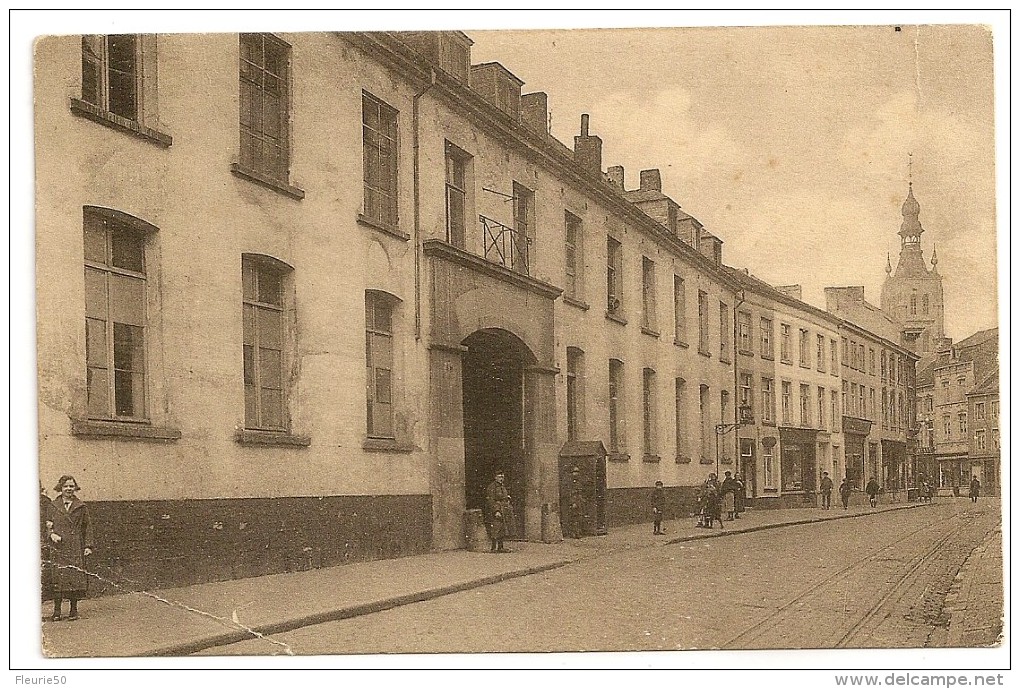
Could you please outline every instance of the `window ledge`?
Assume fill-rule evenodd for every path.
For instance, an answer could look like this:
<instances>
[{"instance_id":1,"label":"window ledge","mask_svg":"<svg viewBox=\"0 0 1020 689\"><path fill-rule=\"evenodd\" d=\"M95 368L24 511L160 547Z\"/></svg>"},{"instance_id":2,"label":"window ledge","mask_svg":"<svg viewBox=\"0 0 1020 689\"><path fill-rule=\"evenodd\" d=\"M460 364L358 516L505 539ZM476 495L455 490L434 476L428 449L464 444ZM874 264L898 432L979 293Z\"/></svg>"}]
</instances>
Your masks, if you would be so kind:
<instances>
[{"instance_id":1,"label":"window ledge","mask_svg":"<svg viewBox=\"0 0 1020 689\"><path fill-rule=\"evenodd\" d=\"M771 494L775 496L778 496L778 489L773 487L765 487L762 492Z\"/></svg>"},{"instance_id":2,"label":"window ledge","mask_svg":"<svg viewBox=\"0 0 1020 689\"><path fill-rule=\"evenodd\" d=\"M175 441L181 438L182 434L179 430L173 428L153 426L146 423L138 423L92 420L71 420L71 432L73 436L84 438L114 438L165 441Z\"/></svg>"},{"instance_id":3,"label":"window ledge","mask_svg":"<svg viewBox=\"0 0 1020 689\"><path fill-rule=\"evenodd\" d=\"M642 460L645 463L660 463L662 458L658 455L654 455L644 454Z\"/></svg>"},{"instance_id":4,"label":"window ledge","mask_svg":"<svg viewBox=\"0 0 1020 689\"><path fill-rule=\"evenodd\" d=\"M590 306L585 301L568 296L564 296L563 299L564 303L565 303L582 310L585 311L589 310Z\"/></svg>"},{"instance_id":5,"label":"window ledge","mask_svg":"<svg viewBox=\"0 0 1020 689\"><path fill-rule=\"evenodd\" d=\"M646 335L656 338L660 338L660 333L653 329L645 326L641 326L641 332Z\"/></svg>"},{"instance_id":6,"label":"window ledge","mask_svg":"<svg viewBox=\"0 0 1020 689\"><path fill-rule=\"evenodd\" d=\"M709 458L703 457L702 456L698 462L702 465L711 465L715 464L715 460Z\"/></svg>"},{"instance_id":7,"label":"window ledge","mask_svg":"<svg viewBox=\"0 0 1020 689\"><path fill-rule=\"evenodd\" d=\"M308 447L311 443L310 437L306 436L293 435L283 432L266 431L243 429L238 429L235 434L235 441L241 445L250 446L277 446Z\"/></svg>"},{"instance_id":8,"label":"window ledge","mask_svg":"<svg viewBox=\"0 0 1020 689\"><path fill-rule=\"evenodd\" d=\"M697 353L707 358L711 358L712 355L708 352L703 349L699 348Z\"/></svg>"},{"instance_id":9,"label":"window ledge","mask_svg":"<svg viewBox=\"0 0 1020 689\"><path fill-rule=\"evenodd\" d=\"M677 464L689 464L692 462L692 458L684 455L679 455L681 456L677 456L675 460Z\"/></svg>"},{"instance_id":10,"label":"window ledge","mask_svg":"<svg viewBox=\"0 0 1020 689\"><path fill-rule=\"evenodd\" d=\"M792 360L786 359L780 359L780 363L788 365L792 365Z\"/></svg>"},{"instance_id":11,"label":"window ledge","mask_svg":"<svg viewBox=\"0 0 1020 689\"><path fill-rule=\"evenodd\" d=\"M799 363L799 367L805 369L809 369L811 368L810 364L804 363Z\"/></svg>"},{"instance_id":12,"label":"window ledge","mask_svg":"<svg viewBox=\"0 0 1020 689\"><path fill-rule=\"evenodd\" d=\"M605 314L606 319L617 323L621 325L627 325L627 319L615 312L611 312L607 310Z\"/></svg>"},{"instance_id":13,"label":"window ledge","mask_svg":"<svg viewBox=\"0 0 1020 689\"><path fill-rule=\"evenodd\" d=\"M728 457L722 457L720 460L720 464L725 465L729 465L733 464L733 462L732 458Z\"/></svg>"},{"instance_id":14,"label":"window ledge","mask_svg":"<svg viewBox=\"0 0 1020 689\"><path fill-rule=\"evenodd\" d=\"M630 458L629 454L617 452L610 452L607 458L609 462L629 462Z\"/></svg>"},{"instance_id":15,"label":"window ledge","mask_svg":"<svg viewBox=\"0 0 1020 689\"><path fill-rule=\"evenodd\" d=\"M359 213L357 217L358 224L368 227L404 241L410 241L410 235L400 230L395 226L378 221Z\"/></svg>"},{"instance_id":16,"label":"window ledge","mask_svg":"<svg viewBox=\"0 0 1020 689\"><path fill-rule=\"evenodd\" d=\"M721 354L718 360L721 363L728 365L732 363L730 359L728 357L724 358Z\"/></svg>"},{"instance_id":17,"label":"window ledge","mask_svg":"<svg viewBox=\"0 0 1020 689\"><path fill-rule=\"evenodd\" d=\"M95 105L76 98L72 98L70 108L72 114L85 118L112 129L130 134L162 148L169 148L172 144L172 137L166 133L143 125L139 123L102 109Z\"/></svg>"},{"instance_id":18,"label":"window ledge","mask_svg":"<svg viewBox=\"0 0 1020 689\"><path fill-rule=\"evenodd\" d=\"M761 354L760 357L764 360L769 361L773 361L775 360L773 355L771 355Z\"/></svg>"},{"instance_id":19,"label":"window ledge","mask_svg":"<svg viewBox=\"0 0 1020 689\"><path fill-rule=\"evenodd\" d=\"M362 446L365 451L372 452L412 453L414 449L413 445L401 442L395 439L373 438L366 438Z\"/></svg>"},{"instance_id":20,"label":"window ledge","mask_svg":"<svg viewBox=\"0 0 1020 689\"><path fill-rule=\"evenodd\" d=\"M231 172L236 176L253 182L272 190L300 201L306 194L302 189L292 186L285 182L275 179L263 174L242 166L238 163L231 163Z\"/></svg>"},{"instance_id":21,"label":"window ledge","mask_svg":"<svg viewBox=\"0 0 1020 689\"><path fill-rule=\"evenodd\" d=\"M679 339L675 338L673 342L673 344L677 346L682 348L687 349L689 348L689 344Z\"/></svg>"},{"instance_id":22,"label":"window ledge","mask_svg":"<svg viewBox=\"0 0 1020 689\"><path fill-rule=\"evenodd\" d=\"M754 353L750 350L741 349L737 351L741 355L750 357L754 357Z\"/></svg>"}]
</instances>

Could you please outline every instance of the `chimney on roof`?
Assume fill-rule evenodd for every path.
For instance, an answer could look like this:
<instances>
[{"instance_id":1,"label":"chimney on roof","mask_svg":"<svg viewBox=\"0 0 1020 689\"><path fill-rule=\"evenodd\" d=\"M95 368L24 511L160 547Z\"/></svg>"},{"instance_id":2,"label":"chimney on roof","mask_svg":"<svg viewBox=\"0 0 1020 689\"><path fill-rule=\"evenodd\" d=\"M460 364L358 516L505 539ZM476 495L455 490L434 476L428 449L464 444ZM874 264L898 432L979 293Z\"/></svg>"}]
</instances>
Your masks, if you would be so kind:
<instances>
[{"instance_id":1,"label":"chimney on roof","mask_svg":"<svg viewBox=\"0 0 1020 689\"><path fill-rule=\"evenodd\" d=\"M652 191L661 192L661 177L659 169L649 169L640 171L640 191Z\"/></svg>"},{"instance_id":2,"label":"chimney on roof","mask_svg":"<svg viewBox=\"0 0 1020 689\"><path fill-rule=\"evenodd\" d=\"M602 141L600 137L589 134L589 115L586 113L581 115L581 130L580 135L574 137L574 159L576 163L589 172L598 175L602 175Z\"/></svg>"},{"instance_id":3,"label":"chimney on roof","mask_svg":"<svg viewBox=\"0 0 1020 689\"><path fill-rule=\"evenodd\" d=\"M798 300L802 300L802 288L800 284L793 284L795 285L777 286L774 289L787 296Z\"/></svg>"},{"instance_id":4,"label":"chimney on roof","mask_svg":"<svg viewBox=\"0 0 1020 689\"><path fill-rule=\"evenodd\" d=\"M608 167L606 174L606 178L610 183L621 191L625 190L624 179L625 181L625 171L624 167L620 165Z\"/></svg>"},{"instance_id":5,"label":"chimney on roof","mask_svg":"<svg viewBox=\"0 0 1020 689\"><path fill-rule=\"evenodd\" d=\"M524 125L533 131L540 134L548 135L548 97L546 93L542 92L534 92L536 93L524 94L521 98L521 118Z\"/></svg>"}]
</instances>

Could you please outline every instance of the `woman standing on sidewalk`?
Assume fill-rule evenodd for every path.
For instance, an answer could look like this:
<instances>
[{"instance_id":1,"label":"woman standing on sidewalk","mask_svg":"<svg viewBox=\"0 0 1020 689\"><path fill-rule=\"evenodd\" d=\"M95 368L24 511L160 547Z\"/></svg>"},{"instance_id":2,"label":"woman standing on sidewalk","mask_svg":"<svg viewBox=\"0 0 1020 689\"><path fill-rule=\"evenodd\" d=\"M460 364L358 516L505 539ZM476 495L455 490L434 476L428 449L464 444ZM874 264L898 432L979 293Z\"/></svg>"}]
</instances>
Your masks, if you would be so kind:
<instances>
[{"instance_id":1,"label":"woman standing on sidewalk","mask_svg":"<svg viewBox=\"0 0 1020 689\"><path fill-rule=\"evenodd\" d=\"M47 523L49 527L50 554L53 566L53 597L54 605L51 621L62 620L62 598L68 598L70 605L68 620L78 620L77 603L87 592L86 558L92 554L90 521L87 507L75 494L80 488L72 475L61 476L55 488L60 494L53 500Z\"/></svg>"},{"instance_id":2,"label":"woman standing on sidewalk","mask_svg":"<svg viewBox=\"0 0 1020 689\"><path fill-rule=\"evenodd\" d=\"M498 472L488 487L486 493L486 506L485 517L491 543L491 552L511 552L504 548L504 540L510 536L509 532L513 517L510 497L504 484L504 476L503 472Z\"/></svg>"}]
</instances>

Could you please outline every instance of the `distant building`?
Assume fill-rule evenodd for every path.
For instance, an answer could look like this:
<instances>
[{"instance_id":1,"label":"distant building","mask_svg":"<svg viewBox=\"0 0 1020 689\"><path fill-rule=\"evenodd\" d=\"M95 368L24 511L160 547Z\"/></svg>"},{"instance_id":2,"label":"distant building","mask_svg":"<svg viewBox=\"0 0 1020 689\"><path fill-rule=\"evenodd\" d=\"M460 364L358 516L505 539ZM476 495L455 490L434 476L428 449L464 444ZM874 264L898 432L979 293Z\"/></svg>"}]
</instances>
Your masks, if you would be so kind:
<instances>
[{"instance_id":1,"label":"distant building","mask_svg":"<svg viewBox=\"0 0 1020 689\"><path fill-rule=\"evenodd\" d=\"M887 276L883 284L880 304L883 312L900 324L902 344L919 355L933 354L937 344L944 336L944 307L942 278L937 269L938 258L933 247L930 270L925 264L921 242L921 236L924 231L919 219L920 205L915 198L911 183L908 188L908 194L902 206L903 221L898 233L901 239L901 249L895 270L887 258L886 272Z\"/></svg>"}]
</instances>

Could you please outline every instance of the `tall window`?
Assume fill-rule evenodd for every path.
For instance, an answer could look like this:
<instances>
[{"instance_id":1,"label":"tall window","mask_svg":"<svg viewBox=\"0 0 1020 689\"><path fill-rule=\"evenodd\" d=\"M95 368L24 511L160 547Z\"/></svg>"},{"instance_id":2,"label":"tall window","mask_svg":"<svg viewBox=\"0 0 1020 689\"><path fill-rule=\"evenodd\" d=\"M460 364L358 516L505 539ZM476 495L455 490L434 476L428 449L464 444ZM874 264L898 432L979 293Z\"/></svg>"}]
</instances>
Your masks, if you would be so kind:
<instances>
[{"instance_id":1,"label":"tall window","mask_svg":"<svg viewBox=\"0 0 1020 689\"><path fill-rule=\"evenodd\" d=\"M283 272L267 261L246 256L242 258L243 308L243 357L245 400L245 422L247 429L286 430L283 376L284 329Z\"/></svg>"},{"instance_id":2,"label":"tall window","mask_svg":"<svg viewBox=\"0 0 1020 689\"><path fill-rule=\"evenodd\" d=\"M720 359L729 360L730 325L729 306L725 303L720 301L719 310L720 344Z\"/></svg>"},{"instance_id":3,"label":"tall window","mask_svg":"<svg viewBox=\"0 0 1020 689\"><path fill-rule=\"evenodd\" d=\"M850 366L851 362L849 351L849 347L848 340L845 336L841 338L842 348L842 366Z\"/></svg>"},{"instance_id":4,"label":"tall window","mask_svg":"<svg viewBox=\"0 0 1020 689\"><path fill-rule=\"evenodd\" d=\"M781 383L782 407L782 423L785 425L790 425L792 418L792 384L786 380Z\"/></svg>"},{"instance_id":5,"label":"tall window","mask_svg":"<svg viewBox=\"0 0 1020 689\"><path fill-rule=\"evenodd\" d=\"M979 402L975 404L975 418L979 420L985 419L985 402Z\"/></svg>"},{"instance_id":6,"label":"tall window","mask_svg":"<svg viewBox=\"0 0 1020 689\"><path fill-rule=\"evenodd\" d=\"M850 401L851 401L848 397L848 391L849 385L848 381L844 380L842 382L842 407L844 415L852 416L852 410L849 405Z\"/></svg>"},{"instance_id":7,"label":"tall window","mask_svg":"<svg viewBox=\"0 0 1020 689\"><path fill-rule=\"evenodd\" d=\"M655 330L656 326L656 320L655 316L656 308L655 279L655 266L654 262L646 257L642 257L642 324L646 329Z\"/></svg>"},{"instance_id":8,"label":"tall window","mask_svg":"<svg viewBox=\"0 0 1020 689\"><path fill-rule=\"evenodd\" d=\"M675 378L675 430L676 456L678 459L687 455L685 427L686 402L685 397L685 387L686 383L683 378Z\"/></svg>"},{"instance_id":9,"label":"tall window","mask_svg":"<svg viewBox=\"0 0 1020 689\"><path fill-rule=\"evenodd\" d=\"M765 318L761 318L760 323L760 353L763 358L772 359L774 355L773 348L773 323L771 319Z\"/></svg>"},{"instance_id":10,"label":"tall window","mask_svg":"<svg viewBox=\"0 0 1020 689\"><path fill-rule=\"evenodd\" d=\"M825 372L825 357L824 353L825 339L824 335L816 335L816 366L818 371Z\"/></svg>"},{"instance_id":11,"label":"tall window","mask_svg":"<svg viewBox=\"0 0 1020 689\"><path fill-rule=\"evenodd\" d=\"M242 167L276 180L286 180L288 176L288 129L289 125L288 92L290 46L269 34L240 34L240 163Z\"/></svg>"},{"instance_id":12,"label":"tall window","mask_svg":"<svg viewBox=\"0 0 1020 689\"><path fill-rule=\"evenodd\" d=\"M775 419L775 400L774 381L770 378L762 378L762 423L774 423Z\"/></svg>"},{"instance_id":13,"label":"tall window","mask_svg":"<svg viewBox=\"0 0 1020 689\"><path fill-rule=\"evenodd\" d=\"M363 158L364 214L368 219L390 227L396 227L398 223L397 196L397 111L368 93L363 91Z\"/></svg>"},{"instance_id":14,"label":"tall window","mask_svg":"<svg viewBox=\"0 0 1020 689\"><path fill-rule=\"evenodd\" d=\"M800 387L800 425L803 427L811 427L811 409L810 386L801 384Z\"/></svg>"},{"instance_id":15,"label":"tall window","mask_svg":"<svg viewBox=\"0 0 1020 689\"><path fill-rule=\"evenodd\" d=\"M84 213L84 249L87 385L87 413L89 418L138 420L146 417L146 279L145 240L143 234L125 223L104 216L87 208Z\"/></svg>"},{"instance_id":16,"label":"tall window","mask_svg":"<svg viewBox=\"0 0 1020 689\"><path fill-rule=\"evenodd\" d=\"M799 329L799 365L803 367L810 367L809 333L807 329Z\"/></svg>"},{"instance_id":17,"label":"tall window","mask_svg":"<svg viewBox=\"0 0 1020 689\"><path fill-rule=\"evenodd\" d=\"M393 414L394 346L393 326L395 299L389 295L369 290L366 294L366 329L367 401L368 436L376 438L394 438Z\"/></svg>"},{"instance_id":18,"label":"tall window","mask_svg":"<svg viewBox=\"0 0 1020 689\"><path fill-rule=\"evenodd\" d=\"M708 293L699 290L698 295L699 338L699 351L706 354L709 353L708 300Z\"/></svg>"},{"instance_id":19,"label":"tall window","mask_svg":"<svg viewBox=\"0 0 1020 689\"><path fill-rule=\"evenodd\" d=\"M999 400L992 400L990 403L990 415L993 420L997 420L999 416Z\"/></svg>"},{"instance_id":20,"label":"tall window","mask_svg":"<svg viewBox=\"0 0 1020 689\"><path fill-rule=\"evenodd\" d=\"M986 431L982 429L975 432L975 439L976 449L982 451L986 449Z\"/></svg>"},{"instance_id":21,"label":"tall window","mask_svg":"<svg viewBox=\"0 0 1020 689\"><path fill-rule=\"evenodd\" d=\"M623 362L611 358L609 365L609 407L610 439L610 450L615 453L621 453L623 444L622 427L620 415L621 409L621 396L623 379Z\"/></svg>"},{"instance_id":22,"label":"tall window","mask_svg":"<svg viewBox=\"0 0 1020 689\"><path fill-rule=\"evenodd\" d=\"M648 368L644 368L643 373L642 408L643 414L643 450L645 456L653 456L657 453L655 443L656 437L655 423L656 419L655 388L655 370Z\"/></svg>"},{"instance_id":23,"label":"tall window","mask_svg":"<svg viewBox=\"0 0 1020 689\"><path fill-rule=\"evenodd\" d=\"M838 354L837 341L834 339L830 339L830 373L833 375L839 375Z\"/></svg>"},{"instance_id":24,"label":"tall window","mask_svg":"<svg viewBox=\"0 0 1020 689\"><path fill-rule=\"evenodd\" d=\"M622 244L611 237L607 237L607 313L614 314L622 311Z\"/></svg>"},{"instance_id":25,"label":"tall window","mask_svg":"<svg viewBox=\"0 0 1020 689\"><path fill-rule=\"evenodd\" d=\"M674 334L676 342L686 342L686 307L685 284L683 278L674 274L674 320L675 330Z\"/></svg>"},{"instance_id":26,"label":"tall window","mask_svg":"<svg viewBox=\"0 0 1020 689\"><path fill-rule=\"evenodd\" d=\"M929 316L929 297L926 293L922 298L922 311L924 316Z\"/></svg>"},{"instance_id":27,"label":"tall window","mask_svg":"<svg viewBox=\"0 0 1020 689\"><path fill-rule=\"evenodd\" d=\"M868 395L868 411L867 418L874 419L876 406L875 388L869 388Z\"/></svg>"},{"instance_id":28,"label":"tall window","mask_svg":"<svg viewBox=\"0 0 1020 689\"><path fill-rule=\"evenodd\" d=\"M517 246L524 251L524 263L527 264L527 256L526 252L529 240L532 236L535 210L534 191L514 181L513 186L513 215L514 229L517 236Z\"/></svg>"},{"instance_id":29,"label":"tall window","mask_svg":"<svg viewBox=\"0 0 1020 689\"><path fill-rule=\"evenodd\" d=\"M817 390L817 412L818 416L817 421L817 427L821 429L826 428L826 409L827 405L826 390L820 386Z\"/></svg>"},{"instance_id":30,"label":"tall window","mask_svg":"<svg viewBox=\"0 0 1020 689\"><path fill-rule=\"evenodd\" d=\"M750 354L752 352L751 337L751 314L747 312L739 312L737 325L738 333L738 347L741 352Z\"/></svg>"},{"instance_id":31,"label":"tall window","mask_svg":"<svg viewBox=\"0 0 1020 689\"><path fill-rule=\"evenodd\" d=\"M780 357L782 362L791 363L791 330L790 325L783 323L781 327Z\"/></svg>"},{"instance_id":32,"label":"tall window","mask_svg":"<svg viewBox=\"0 0 1020 689\"><path fill-rule=\"evenodd\" d=\"M774 446L766 446L763 444L762 454L763 460L763 477L765 487L773 488L776 486L775 479L775 467Z\"/></svg>"},{"instance_id":33,"label":"tall window","mask_svg":"<svg viewBox=\"0 0 1020 689\"><path fill-rule=\"evenodd\" d=\"M141 72L139 56L140 42L138 36L130 34L120 35L82 35L82 100L99 108L129 120L136 121L140 119L139 112Z\"/></svg>"},{"instance_id":34,"label":"tall window","mask_svg":"<svg viewBox=\"0 0 1020 689\"><path fill-rule=\"evenodd\" d=\"M699 385L699 415L700 451L701 461L704 462L708 459L708 451L709 447L708 442L709 432L709 400L710 390L708 385Z\"/></svg>"},{"instance_id":35,"label":"tall window","mask_svg":"<svg viewBox=\"0 0 1020 689\"><path fill-rule=\"evenodd\" d=\"M584 265L582 235L582 220L569 212L565 212L565 258L566 296L576 299L583 299L583 271Z\"/></svg>"},{"instance_id":36,"label":"tall window","mask_svg":"<svg viewBox=\"0 0 1020 689\"><path fill-rule=\"evenodd\" d=\"M753 378L751 374L747 373L740 373L740 394L739 405L742 409L741 414L742 419L744 414L753 419Z\"/></svg>"},{"instance_id":37,"label":"tall window","mask_svg":"<svg viewBox=\"0 0 1020 689\"><path fill-rule=\"evenodd\" d=\"M911 293L909 300L910 315L915 316L917 315L917 296L916 290Z\"/></svg>"},{"instance_id":38,"label":"tall window","mask_svg":"<svg viewBox=\"0 0 1020 689\"><path fill-rule=\"evenodd\" d=\"M943 424L944 438L947 440L951 439L952 435L952 420L950 415L946 414L943 417Z\"/></svg>"},{"instance_id":39,"label":"tall window","mask_svg":"<svg viewBox=\"0 0 1020 689\"><path fill-rule=\"evenodd\" d=\"M968 430L967 415L964 411L958 414L959 430L962 438L966 438L967 432Z\"/></svg>"},{"instance_id":40,"label":"tall window","mask_svg":"<svg viewBox=\"0 0 1020 689\"><path fill-rule=\"evenodd\" d=\"M868 373L871 375L875 375L876 371L876 353L874 348L868 348Z\"/></svg>"},{"instance_id":41,"label":"tall window","mask_svg":"<svg viewBox=\"0 0 1020 689\"><path fill-rule=\"evenodd\" d=\"M467 211L467 167L471 157L447 141L446 146L446 209L447 241L455 246L463 248L466 243Z\"/></svg>"},{"instance_id":42,"label":"tall window","mask_svg":"<svg viewBox=\"0 0 1020 689\"><path fill-rule=\"evenodd\" d=\"M573 347L567 347L567 354L566 392L567 410L567 440L578 440L581 434L583 420L583 382L584 378L583 361L583 350Z\"/></svg>"},{"instance_id":43,"label":"tall window","mask_svg":"<svg viewBox=\"0 0 1020 689\"><path fill-rule=\"evenodd\" d=\"M835 432L839 430L841 426L840 421L839 404L837 391L833 390L830 392L831 410L831 430Z\"/></svg>"}]
</instances>

